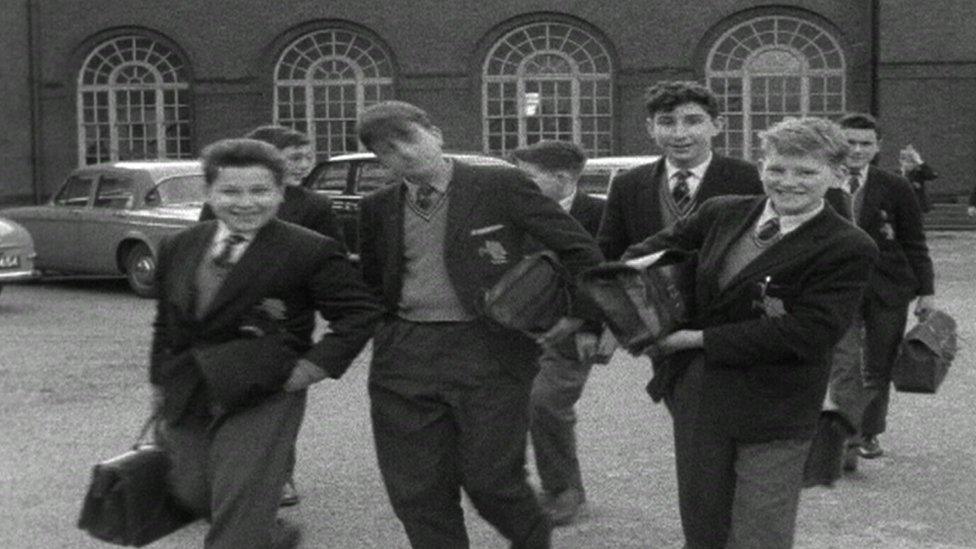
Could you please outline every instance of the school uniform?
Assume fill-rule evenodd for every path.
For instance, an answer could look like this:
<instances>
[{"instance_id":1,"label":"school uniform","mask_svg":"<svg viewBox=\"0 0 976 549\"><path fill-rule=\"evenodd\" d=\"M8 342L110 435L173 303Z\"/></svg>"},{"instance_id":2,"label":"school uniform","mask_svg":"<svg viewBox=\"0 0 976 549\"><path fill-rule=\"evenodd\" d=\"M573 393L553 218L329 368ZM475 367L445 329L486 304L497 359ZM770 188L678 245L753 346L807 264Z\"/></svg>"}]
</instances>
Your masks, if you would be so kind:
<instances>
[{"instance_id":1,"label":"school uniform","mask_svg":"<svg viewBox=\"0 0 976 549\"><path fill-rule=\"evenodd\" d=\"M792 220L793 228L770 243L756 242L757 230L771 214L766 197L720 197L705 202L696 213L626 251L625 259L664 249L695 251L699 255L695 284L695 315L687 328L703 332L704 348L669 354L655 364L655 375L668 379L668 383L650 383L657 396L694 398L692 420L676 431L679 483L686 543L689 548L755 547L790 547L804 460L816 428L830 372L830 352L849 326L877 251L871 240L826 205L809 219ZM697 390L681 392L682 383L693 383Z\"/></svg>"},{"instance_id":2,"label":"school uniform","mask_svg":"<svg viewBox=\"0 0 976 549\"><path fill-rule=\"evenodd\" d=\"M538 347L530 337L488 321L483 313L483 295L521 257L527 236L556 252L565 267L574 275L602 260L595 242L575 220L549 199L520 171L506 167L475 166L454 160L451 181L422 206L418 188L400 180L364 198L360 207L361 263L365 280L381 296L388 315L374 340L369 386L373 427L379 465L394 511L402 522L412 546L420 548L463 548L469 546L459 499L462 486L479 513L517 548L549 547L549 526L524 475L530 386L537 371ZM598 321L599 315L594 306L575 298L573 315Z\"/></svg>"}]
</instances>

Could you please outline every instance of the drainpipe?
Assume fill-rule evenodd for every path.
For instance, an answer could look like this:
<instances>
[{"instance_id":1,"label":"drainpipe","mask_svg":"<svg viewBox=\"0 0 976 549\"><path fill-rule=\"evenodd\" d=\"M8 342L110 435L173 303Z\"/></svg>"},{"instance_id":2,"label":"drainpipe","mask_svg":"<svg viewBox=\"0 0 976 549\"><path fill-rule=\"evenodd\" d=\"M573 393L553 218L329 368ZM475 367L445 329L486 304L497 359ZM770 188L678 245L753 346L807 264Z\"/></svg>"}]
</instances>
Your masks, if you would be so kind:
<instances>
[{"instance_id":1,"label":"drainpipe","mask_svg":"<svg viewBox=\"0 0 976 549\"><path fill-rule=\"evenodd\" d=\"M871 38L870 67L870 83L869 112L876 117L880 117L879 85L880 43L880 0L871 0L869 8L870 12L869 14Z\"/></svg>"},{"instance_id":2,"label":"drainpipe","mask_svg":"<svg viewBox=\"0 0 976 549\"><path fill-rule=\"evenodd\" d=\"M39 30L34 26L40 22L35 10L35 5L40 4L31 0L26 0L28 63L29 108L31 128L30 158L33 199L35 204L41 203L43 196L43 180L41 169L40 155L43 148L40 88L40 79L38 53L35 41Z\"/></svg>"}]
</instances>

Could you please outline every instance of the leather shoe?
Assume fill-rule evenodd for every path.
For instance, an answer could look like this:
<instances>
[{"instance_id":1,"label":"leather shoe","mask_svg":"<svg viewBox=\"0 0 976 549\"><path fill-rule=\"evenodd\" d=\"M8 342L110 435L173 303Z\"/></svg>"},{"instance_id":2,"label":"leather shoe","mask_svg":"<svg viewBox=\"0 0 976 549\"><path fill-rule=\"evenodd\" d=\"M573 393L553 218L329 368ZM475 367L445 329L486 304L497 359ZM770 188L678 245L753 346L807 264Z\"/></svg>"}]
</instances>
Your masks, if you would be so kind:
<instances>
[{"instance_id":1,"label":"leather shoe","mask_svg":"<svg viewBox=\"0 0 976 549\"><path fill-rule=\"evenodd\" d=\"M569 488L545 501L542 506L544 511L554 526L564 526L570 524L582 516L585 510L585 496L581 490L577 488Z\"/></svg>"},{"instance_id":2,"label":"leather shoe","mask_svg":"<svg viewBox=\"0 0 976 549\"><path fill-rule=\"evenodd\" d=\"M280 507L287 507L297 505L300 501L300 496L298 493L293 480L289 480L283 487L281 497L279 503Z\"/></svg>"},{"instance_id":3,"label":"leather shoe","mask_svg":"<svg viewBox=\"0 0 976 549\"><path fill-rule=\"evenodd\" d=\"M876 436L872 435L873 436L865 436L861 442L858 450L860 457L867 459L871 459L879 457L884 453Z\"/></svg>"}]
</instances>

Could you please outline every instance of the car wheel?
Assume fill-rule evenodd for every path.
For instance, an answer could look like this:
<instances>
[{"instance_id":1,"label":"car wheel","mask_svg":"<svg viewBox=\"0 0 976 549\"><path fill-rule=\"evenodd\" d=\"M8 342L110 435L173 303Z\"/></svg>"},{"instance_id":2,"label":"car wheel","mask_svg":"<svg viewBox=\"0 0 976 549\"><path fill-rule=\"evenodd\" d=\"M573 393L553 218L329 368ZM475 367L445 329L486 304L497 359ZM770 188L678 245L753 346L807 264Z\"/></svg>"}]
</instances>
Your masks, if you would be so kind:
<instances>
[{"instance_id":1,"label":"car wheel","mask_svg":"<svg viewBox=\"0 0 976 549\"><path fill-rule=\"evenodd\" d=\"M150 249L144 244L141 243L134 246L126 255L125 264L126 275L129 285L133 292L142 297L150 298L155 296L154 281L156 261Z\"/></svg>"}]
</instances>

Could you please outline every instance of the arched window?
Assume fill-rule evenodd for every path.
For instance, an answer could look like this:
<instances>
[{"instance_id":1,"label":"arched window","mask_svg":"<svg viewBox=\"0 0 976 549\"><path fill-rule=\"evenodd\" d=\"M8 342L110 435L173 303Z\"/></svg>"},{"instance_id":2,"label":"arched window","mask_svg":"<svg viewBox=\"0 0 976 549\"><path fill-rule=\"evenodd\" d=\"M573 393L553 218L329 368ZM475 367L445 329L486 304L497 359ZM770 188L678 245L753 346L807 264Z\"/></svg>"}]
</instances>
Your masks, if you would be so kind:
<instances>
[{"instance_id":1,"label":"arched window","mask_svg":"<svg viewBox=\"0 0 976 549\"><path fill-rule=\"evenodd\" d=\"M357 115L363 108L393 96L393 65L388 55L376 42L361 34L343 29L326 29L305 34L290 44L281 55L275 70L275 122L308 133L316 152L332 155L360 150L355 130Z\"/></svg>"},{"instance_id":2,"label":"arched window","mask_svg":"<svg viewBox=\"0 0 976 549\"><path fill-rule=\"evenodd\" d=\"M517 148L545 139L576 141L591 156L608 155L612 149L612 100L611 59L606 49L596 37L582 29L564 23L540 22L522 26L503 35L489 52L483 66L483 144L486 152L503 155Z\"/></svg>"},{"instance_id":3,"label":"arched window","mask_svg":"<svg viewBox=\"0 0 976 549\"><path fill-rule=\"evenodd\" d=\"M722 110L727 122L727 129L716 139L715 146L726 154L751 159L758 158L759 141L756 133L787 117L808 115L835 118L845 111L846 68L844 55L837 41L827 31L807 21L790 16L764 16L741 23L723 34L708 55L706 71L709 87L719 96Z\"/></svg>"},{"instance_id":4,"label":"arched window","mask_svg":"<svg viewBox=\"0 0 976 549\"><path fill-rule=\"evenodd\" d=\"M191 158L188 71L183 59L169 47L148 37L131 35L113 38L97 46L84 61L78 81L79 164L84 165L100 162L136 159Z\"/></svg>"}]
</instances>

